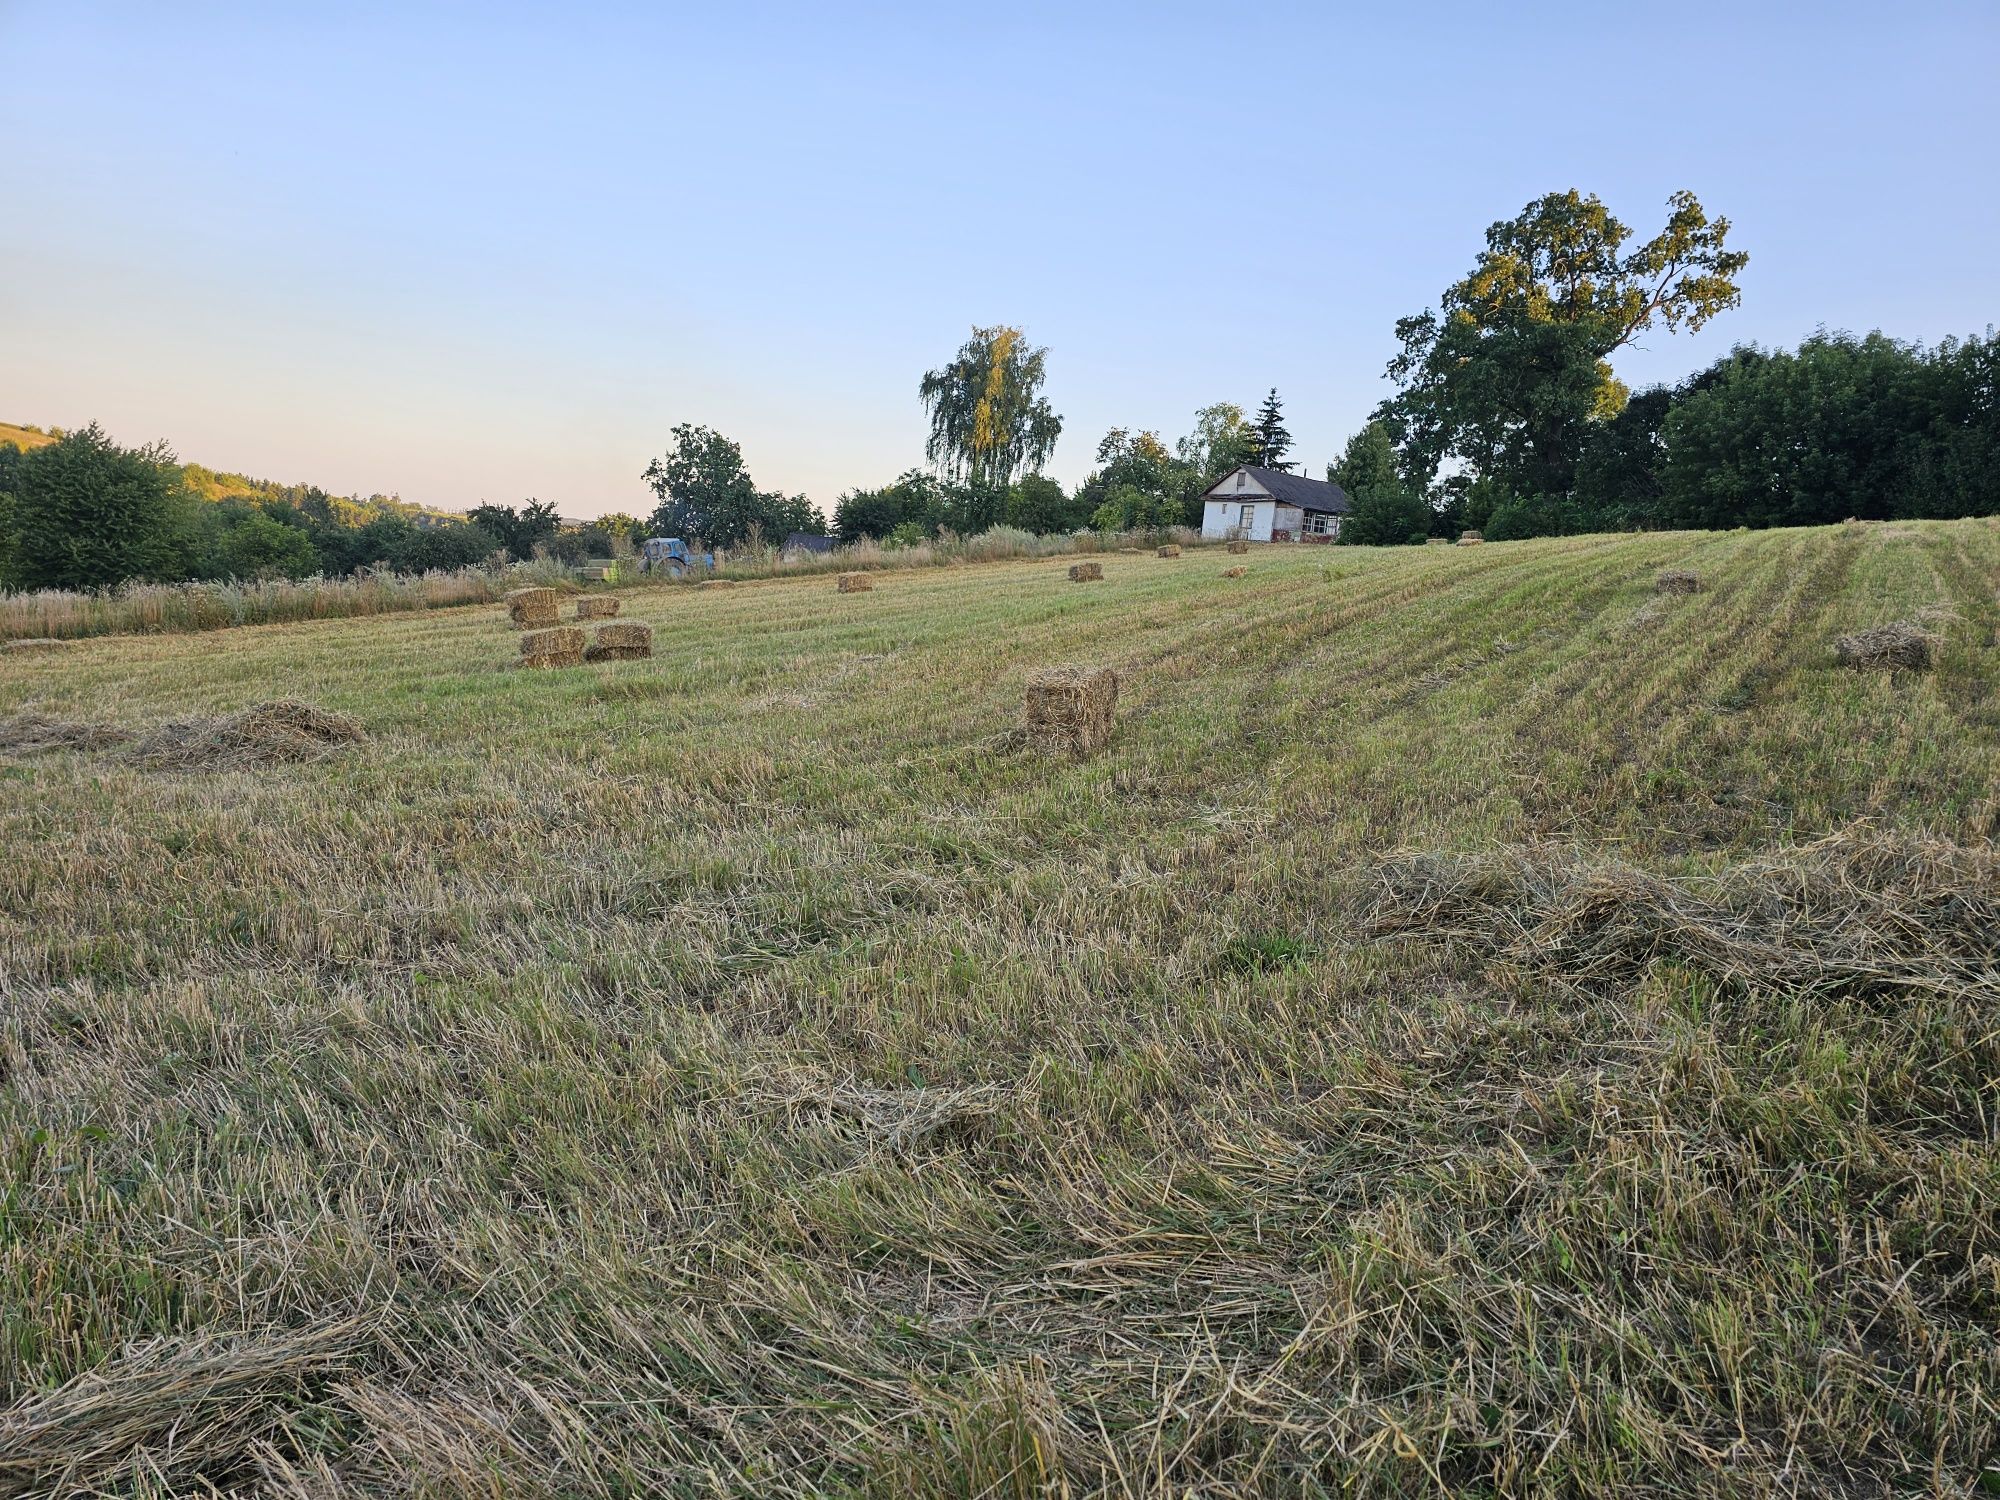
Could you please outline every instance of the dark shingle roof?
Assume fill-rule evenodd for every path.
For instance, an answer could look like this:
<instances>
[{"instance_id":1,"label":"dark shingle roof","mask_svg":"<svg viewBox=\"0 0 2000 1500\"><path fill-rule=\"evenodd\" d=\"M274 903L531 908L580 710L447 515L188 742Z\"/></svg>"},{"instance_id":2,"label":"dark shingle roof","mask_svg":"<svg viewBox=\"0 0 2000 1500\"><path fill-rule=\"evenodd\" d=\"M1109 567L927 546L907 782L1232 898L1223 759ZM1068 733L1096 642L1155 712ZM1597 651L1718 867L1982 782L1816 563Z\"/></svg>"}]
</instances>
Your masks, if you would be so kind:
<instances>
[{"instance_id":1,"label":"dark shingle roof","mask_svg":"<svg viewBox=\"0 0 2000 1500\"><path fill-rule=\"evenodd\" d=\"M795 531L787 536L780 551L799 549L814 553L827 553L833 550L835 543L833 538L816 534Z\"/></svg>"},{"instance_id":2,"label":"dark shingle roof","mask_svg":"<svg viewBox=\"0 0 2000 1500\"><path fill-rule=\"evenodd\" d=\"M1247 474L1278 501L1309 511L1343 514L1351 512L1349 497L1338 485L1267 467L1244 465L1240 471ZM1220 498L1228 498L1231 492L1223 488L1223 483L1239 470L1232 470L1205 493Z\"/></svg>"}]
</instances>

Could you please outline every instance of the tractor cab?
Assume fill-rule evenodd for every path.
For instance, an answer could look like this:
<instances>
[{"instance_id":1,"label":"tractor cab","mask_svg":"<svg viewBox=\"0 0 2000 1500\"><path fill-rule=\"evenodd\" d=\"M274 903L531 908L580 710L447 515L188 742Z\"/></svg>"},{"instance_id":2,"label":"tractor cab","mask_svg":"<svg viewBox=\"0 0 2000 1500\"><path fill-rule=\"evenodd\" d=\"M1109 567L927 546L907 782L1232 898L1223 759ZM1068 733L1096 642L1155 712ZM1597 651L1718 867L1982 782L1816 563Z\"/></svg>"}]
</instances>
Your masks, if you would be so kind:
<instances>
[{"instance_id":1,"label":"tractor cab","mask_svg":"<svg viewBox=\"0 0 2000 1500\"><path fill-rule=\"evenodd\" d=\"M645 572L662 571L673 577L680 577L692 568L712 569L715 563L711 553L693 554L682 538L652 537L643 542L641 557L641 567Z\"/></svg>"}]
</instances>

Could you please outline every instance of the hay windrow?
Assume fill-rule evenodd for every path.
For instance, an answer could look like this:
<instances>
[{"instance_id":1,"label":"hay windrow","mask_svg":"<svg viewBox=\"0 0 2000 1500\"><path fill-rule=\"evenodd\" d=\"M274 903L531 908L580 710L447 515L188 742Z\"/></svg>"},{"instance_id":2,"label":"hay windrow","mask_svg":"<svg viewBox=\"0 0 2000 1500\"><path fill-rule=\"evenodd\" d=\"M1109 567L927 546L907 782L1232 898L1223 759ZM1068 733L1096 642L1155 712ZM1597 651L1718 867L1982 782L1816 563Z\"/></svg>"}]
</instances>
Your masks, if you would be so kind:
<instances>
[{"instance_id":1,"label":"hay windrow","mask_svg":"<svg viewBox=\"0 0 2000 1500\"><path fill-rule=\"evenodd\" d=\"M160 1338L129 1346L100 1366L0 1412L0 1494L133 1493L124 1486L143 1450L147 1469L168 1478L193 1479L245 1459L263 1440L282 1438L285 1413L300 1404L309 1385L356 1363L366 1355L371 1325L360 1318L315 1329L283 1330L238 1337Z\"/></svg>"},{"instance_id":2,"label":"hay windrow","mask_svg":"<svg viewBox=\"0 0 2000 1500\"><path fill-rule=\"evenodd\" d=\"M68 640L49 637L28 637L0 642L0 653L13 654L55 654L72 649L75 643Z\"/></svg>"},{"instance_id":3,"label":"hay windrow","mask_svg":"<svg viewBox=\"0 0 2000 1500\"><path fill-rule=\"evenodd\" d=\"M1917 991L1968 998L2000 994L2000 850L1856 829L1703 876L1669 876L1575 850L1514 849L1473 856L1414 853L1385 862L1374 873L1364 927L1373 935L1402 934L1436 938L1586 988L1631 985L1657 960L1696 967L1717 980L1767 989L1877 994Z\"/></svg>"},{"instance_id":4,"label":"hay windrow","mask_svg":"<svg viewBox=\"0 0 2000 1500\"><path fill-rule=\"evenodd\" d=\"M226 716L170 721L147 733L135 744L130 757L134 764L160 770L202 770L266 764L299 764L318 760L349 747L367 742L369 737L357 720L295 699L262 702Z\"/></svg>"},{"instance_id":5,"label":"hay windrow","mask_svg":"<svg viewBox=\"0 0 2000 1500\"><path fill-rule=\"evenodd\" d=\"M1835 645L1840 664L1857 669L1898 669L1929 670L1933 665L1941 639L1917 624L1899 621L1869 630L1837 638Z\"/></svg>"},{"instance_id":6,"label":"hay windrow","mask_svg":"<svg viewBox=\"0 0 2000 1500\"><path fill-rule=\"evenodd\" d=\"M134 737L132 730L106 722L64 720L33 712L22 712L0 720L0 751L32 752L50 750L100 750L129 743Z\"/></svg>"}]
</instances>

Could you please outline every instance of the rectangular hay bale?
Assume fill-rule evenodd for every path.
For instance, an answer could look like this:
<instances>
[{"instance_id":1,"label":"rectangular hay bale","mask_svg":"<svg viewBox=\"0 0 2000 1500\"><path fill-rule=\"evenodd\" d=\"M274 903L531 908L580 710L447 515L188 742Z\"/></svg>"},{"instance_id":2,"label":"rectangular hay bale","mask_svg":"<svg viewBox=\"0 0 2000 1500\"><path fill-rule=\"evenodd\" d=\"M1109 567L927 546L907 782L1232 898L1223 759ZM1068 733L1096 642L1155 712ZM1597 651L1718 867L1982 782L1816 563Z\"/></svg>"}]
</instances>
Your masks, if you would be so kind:
<instances>
[{"instance_id":1,"label":"rectangular hay bale","mask_svg":"<svg viewBox=\"0 0 2000 1500\"><path fill-rule=\"evenodd\" d=\"M838 574L837 589L839 593L851 593L871 591L873 587L872 579L869 573L858 571L850 571Z\"/></svg>"},{"instance_id":2,"label":"rectangular hay bale","mask_svg":"<svg viewBox=\"0 0 2000 1500\"><path fill-rule=\"evenodd\" d=\"M519 665L525 668L548 668L580 665L583 659L586 632L575 625L525 631L521 638Z\"/></svg>"},{"instance_id":3,"label":"rectangular hay bale","mask_svg":"<svg viewBox=\"0 0 2000 1500\"><path fill-rule=\"evenodd\" d=\"M590 645L583 654L586 661L637 659L650 658L653 631L651 625L635 622L619 622L598 626Z\"/></svg>"},{"instance_id":4,"label":"rectangular hay bale","mask_svg":"<svg viewBox=\"0 0 2000 1500\"><path fill-rule=\"evenodd\" d=\"M1181 554L1181 546L1174 544L1159 546L1157 554L1159 558L1178 558Z\"/></svg>"},{"instance_id":5,"label":"rectangular hay bale","mask_svg":"<svg viewBox=\"0 0 2000 1500\"><path fill-rule=\"evenodd\" d=\"M1842 637L1835 641L1837 658L1841 664L1858 669L1909 669L1926 671L1932 668L1940 641L1934 634L1910 622L1901 621Z\"/></svg>"},{"instance_id":6,"label":"rectangular hay bale","mask_svg":"<svg viewBox=\"0 0 2000 1500\"><path fill-rule=\"evenodd\" d=\"M511 591L504 596L514 627L525 629L532 629L555 625L558 621L560 596L556 589L545 587L531 587Z\"/></svg>"},{"instance_id":7,"label":"rectangular hay bale","mask_svg":"<svg viewBox=\"0 0 2000 1500\"><path fill-rule=\"evenodd\" d=\"M1248 540L1239 538L1230 540L1227 545L1227 550L1230 554L1239 555L1247 554L1249 546Z\"/></svg>"},{"instance_id":8,"label":"rectangular hay bale","mask_svg":"<svg viewBox=\"0 0 2000 1500\"><path fill-rule=\"evenodd\" d=\"M616 617L619 613L621 602L618 598L609 596L587 596L578 599L576 614L577 620L596 619L606 619Z\"/></svg>"},{"instance_id":9,"label":"rectangular hay bale","mask_svg":"<svg viewBox=\"0 0 2000 1500\"><path fill-rule=\"evenodd\" d=\"M1082 757L1102 749L1110 738L1118 687L1117 673L1111 668L1067 666L1036 673L1027 683L1024 706L1026 735L1032 742Z\"/></svg>"},{"instance_id":10,"label":"rectangular hay bale","mask_svg":"<svg viewBox=\"0 0 2000 1500\"><path fill-rule=\"evenodd\" d=\"M1101 562L1093 561L1072 564L1068 571L1068 577L1072 582L1091 581L1101 581L1104 576Z\"/></svg>"}]
</instances>

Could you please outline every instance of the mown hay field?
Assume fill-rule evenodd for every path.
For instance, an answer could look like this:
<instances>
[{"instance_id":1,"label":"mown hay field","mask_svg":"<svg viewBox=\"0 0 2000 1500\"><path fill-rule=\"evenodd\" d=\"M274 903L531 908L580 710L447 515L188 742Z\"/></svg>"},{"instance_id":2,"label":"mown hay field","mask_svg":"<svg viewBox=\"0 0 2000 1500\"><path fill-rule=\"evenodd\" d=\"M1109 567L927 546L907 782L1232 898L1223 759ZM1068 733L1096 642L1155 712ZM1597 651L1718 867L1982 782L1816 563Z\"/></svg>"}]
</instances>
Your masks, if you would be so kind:
<instances>
[{"instance_id":1,"label":"mown hay field","mask_svg":"<svg viewBox=\"0 0 2000 1500\"><path fill-rule=\"evenodd\" d=\"M0 1493L374 1495L1969 1494L2000 1448L2000 649L2000 524L1966 522L1400 549L1254 549L1237 581L1210 564L1112 555L1098 589L1070 585L1067 558L885 575L854 596L812 578L628 595L622 617L653 627L652 658L524 673L502 607L101 641L0 664L0 717L39 714L0 763ZM272 699L303 699L367 734L285 762L135 759L98 730L216 720ZM1018 733L1027 679L1070 663L1118 671L1117 727L1095 757L1050 756ZM1930 670L1856 671L1835 662L1834 639L1902 619L1938 635ZM1699 594L1656 593L1664 569L1697 571Z\"/></svg>"}]
</instances>

